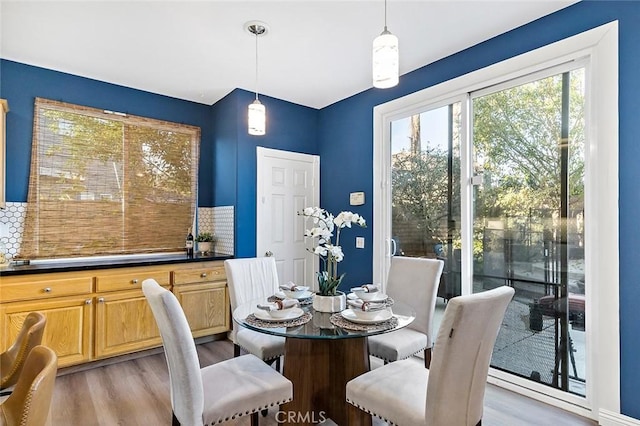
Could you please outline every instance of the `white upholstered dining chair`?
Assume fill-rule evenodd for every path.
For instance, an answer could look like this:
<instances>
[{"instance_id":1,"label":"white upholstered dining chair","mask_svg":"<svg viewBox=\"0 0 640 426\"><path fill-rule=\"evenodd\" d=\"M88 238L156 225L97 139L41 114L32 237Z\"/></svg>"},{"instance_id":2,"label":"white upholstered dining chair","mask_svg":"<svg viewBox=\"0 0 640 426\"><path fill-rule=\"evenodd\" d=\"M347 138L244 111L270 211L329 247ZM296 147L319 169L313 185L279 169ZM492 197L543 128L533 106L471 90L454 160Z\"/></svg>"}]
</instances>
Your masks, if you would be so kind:
<instances>
[{"instance_id":1,"label":"white upholstered dining chair","mask_svg":"<svg viewBox=\"0 0 640 426\"><path fill-rule=\"evenodd\" d=\"M142 282L142 290L150 306L160 331L169 372L173 417L172 424L190 426L214 425L245 415L251 414L251 425L258 426L258 412L290 401L293 396L292 383L261 360L250 354L223 361L206 367L200 368L196 347L185 315L175 295L162 287L154 279L148 279Z\"/></svg>"},{"instance_id":2,"label":"white upholstered dining chair","mask_svg":"<svg viewBox=\"0 0 640 426\"><path fill-rule=\"evenodd\" d=\"M425 367L429 367L433 342L433 320L439 283L444 265L443 260L424 258L414 258L397 256L392 258L385 292L395 301L402 302L412 307L416 312L416 318L409 326L393 332L368 337L369 354L383 360L387 363L408 358L424 350Z\"/></svg>"},{"instance_id":3,"label":"white upholstered dining chair","mask_svg":"<svg viewBox=\"0 0 640 426\"><path fill-rule=\"evenodd\" d=\"M514 294L514 288L504 286L488 291L452 298L447 305L434 347L431 367L427 369L413 360L405 360L387 364L355 378L346 384L346 398L349 403L394 425L472 426L481 424L485 386L493 348L507 307Z\"/></svg>"},{"instance_id":4,"label":"white upholstered dining chair","mask_svg":"<svg viewBox=\"0 0 640 426\"><path fill-rule=\"evenodd\" d=\"M275 260L273 257L264 257L260 258L249 258L229 259L224 262L230 296L230 302L232 311L242 304L255 299L266 299L278 291L279 283ZM285 338L256 332L242 327L234 322L229 338L234 344L234 356L238 356L241 348L269 363L275 361L277 370L280 370L280 357L284 354Z\"/></svg>"}]
</instances>

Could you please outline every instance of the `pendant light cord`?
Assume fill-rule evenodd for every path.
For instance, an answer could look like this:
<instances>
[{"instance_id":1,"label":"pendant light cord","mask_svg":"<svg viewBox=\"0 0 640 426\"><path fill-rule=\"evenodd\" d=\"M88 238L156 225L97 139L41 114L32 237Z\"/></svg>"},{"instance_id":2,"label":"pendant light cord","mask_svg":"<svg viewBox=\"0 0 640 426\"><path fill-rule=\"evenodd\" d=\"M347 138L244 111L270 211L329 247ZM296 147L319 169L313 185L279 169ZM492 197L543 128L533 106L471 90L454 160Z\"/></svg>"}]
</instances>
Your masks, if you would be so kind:
<instances>
[{"instance_id":1,"label":"pendant light cord","mask_svg":"<svg viewBox=\"0 0 640 426\"><path fill-rule=\"evenodd\" d=\"M384 0L384 31L387 31L387 0Z\"/></svg>"},{"instance_id":2,"label":"pendant light cord","mask_svg":"<svg viewBox=\"0 0 640 426\"><path fill-rule=\"evenodd\" d=\"M255 36L255 87L255 99L258 100L258 36L257 31L256 29Z\"/></svg>"}]
</instances>

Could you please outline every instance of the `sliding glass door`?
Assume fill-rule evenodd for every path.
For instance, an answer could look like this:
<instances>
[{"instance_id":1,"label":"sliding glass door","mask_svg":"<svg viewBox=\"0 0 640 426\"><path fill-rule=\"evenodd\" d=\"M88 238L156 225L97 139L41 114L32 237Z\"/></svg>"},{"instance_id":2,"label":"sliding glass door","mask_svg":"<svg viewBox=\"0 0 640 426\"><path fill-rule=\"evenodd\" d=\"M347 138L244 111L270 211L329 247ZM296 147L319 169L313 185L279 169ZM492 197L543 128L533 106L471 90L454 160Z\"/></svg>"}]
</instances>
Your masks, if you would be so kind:
<instances>
[{"instance_id":1,"label":"sliding glass door","mask_svg":"<svg viewBox=\"0 0 640 426\"><path fill-rule=\"evenodd\" d=\"M585 175L584 68L554 72L546 72L544 76L531 78L521 84L512 82L471 94L473 160L473 293L504 285L512 286L516 291L497 341L492 360L493 367L581 396L585 396L585 327L584 220L584 179Z\"/></svg>"},{"instance_id":2,"label":"sliding glass door","mask_svg":"<svg viewBox=\"0 0 640 426\"><path fill-rule=\"evenodd\" d=\"M585 173L584 68L574 65L548 70L466 94L458 101L431 105L390 121L389 154L389 255L441 258L446 264L438 292L439 299L436 325L448 299L464 293L480 292L503 285L512 286L517 292L509 307L493 353L492 368L579 396L586 396L586 312L584 259L585 247L584 229Z\"/></svg>"}]
</instances>

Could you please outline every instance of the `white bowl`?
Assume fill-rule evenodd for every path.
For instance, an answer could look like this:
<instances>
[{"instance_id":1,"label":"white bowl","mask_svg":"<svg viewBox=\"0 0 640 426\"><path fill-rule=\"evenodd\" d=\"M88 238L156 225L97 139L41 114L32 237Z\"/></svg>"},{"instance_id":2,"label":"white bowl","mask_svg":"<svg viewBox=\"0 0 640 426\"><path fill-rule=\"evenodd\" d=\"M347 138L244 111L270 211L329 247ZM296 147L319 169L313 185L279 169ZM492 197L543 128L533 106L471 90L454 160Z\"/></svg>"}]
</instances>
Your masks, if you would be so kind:
<instances>
[{"instance_id":1,"label":"white bowl","mask_svg":"<svg viewBox=\"0 0 640 426\"><path fill-rule=\"evenodd\" d=\"M307 290L299 290L295 291L287 290L282 290L283 293L289 298L293 298L295 299L300 297L307 292L305 291Z\"/></svg>"},{"instance_id":2,"label":"white bowl","mask_svg":"<svg viewBox=\"0 0 640 426\"><path fill-rule=\"evenodd\" d=\"M277 318L279 319L288 317L291 313L294 308L295 310L295 306L291 308L284 309L278 310L274 310L268 311L269 315L273 318Z\"/></svg>"},{"instance_id":3,"label":"white bowl","mask_svg":"<svg viewBox=\"0 0 640 426\"><path fill-rule=\"evenodd\" d=\"M362 311L364 310L357 308L353 307L351 308L354 314L358 319L365 320L371 320L375 319L382 310L366 311Z\"/></svg>"},{"instance_id":4,"label":"white bowl","mask_svg":"<svg viewBox=\"0 0 640 426\"><path fill-rule=\"evenodd\" d=\"M354 288L352 291L356 296L364 301L367 301L374 300L377 296L379 292L378 291L374 292L368 292L363 289Z\"/></svg>"},{"instance_id":5,"label":"white bowl","mask_svg":"<svg viewBox=\"0 0 640 426\"><path fill-rule=\"evenodd\" d=\"M282 289L282 292L289 298L298 299L302 297L309 292L308 289L298 290L295 291Z\"/></svg>"}]
</instances>

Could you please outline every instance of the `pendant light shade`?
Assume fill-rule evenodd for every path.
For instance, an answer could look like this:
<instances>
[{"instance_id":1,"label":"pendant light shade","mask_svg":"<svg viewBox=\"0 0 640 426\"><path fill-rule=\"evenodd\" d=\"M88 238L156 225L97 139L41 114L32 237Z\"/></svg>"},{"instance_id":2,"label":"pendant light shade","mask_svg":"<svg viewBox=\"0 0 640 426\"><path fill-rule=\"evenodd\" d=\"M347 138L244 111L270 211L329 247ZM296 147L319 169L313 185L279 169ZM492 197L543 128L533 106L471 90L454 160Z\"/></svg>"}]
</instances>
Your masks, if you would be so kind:
<instances>
[{"instance_id":1,"label":"pendant light shade","mask_svg":"<svg viewBox=\"0 0 640 426\"><path fill-rule=\"evenodd\" d=\"M248 134L260 136L266 134L266 107L259 101L258 96L258 36L266 35L267 31L266 24L258 21L253 21L245 24L245 29L250 33L255 36L255 78L256 84L255 99L248 107Z\"/></svg>"},{"instance_id":2,"label":"pendant light shade","mask_svg":"<svg viewBox=\"0 0 640 426\"><path fill-rule=\"evenodd\" d=\"M248 133L251 135L264 135L266 132L266 110L264 105L256 98L253 103L250 104L248 108Z\"/></svg>"},{"instance_id":3,"label":"pendant light shade","mask_svg":"<svg viewBox=\"0 0 640 426\"><path fill-rule=\"evenodd\" d=\"M396 86L399 81L399 55L398 38L388 31L386 23L386 0L385 1L385 22L383 32L373 40L372 70L373 74L373 86L377 88L388 88Z\"/></svg>"}]
</instances>

